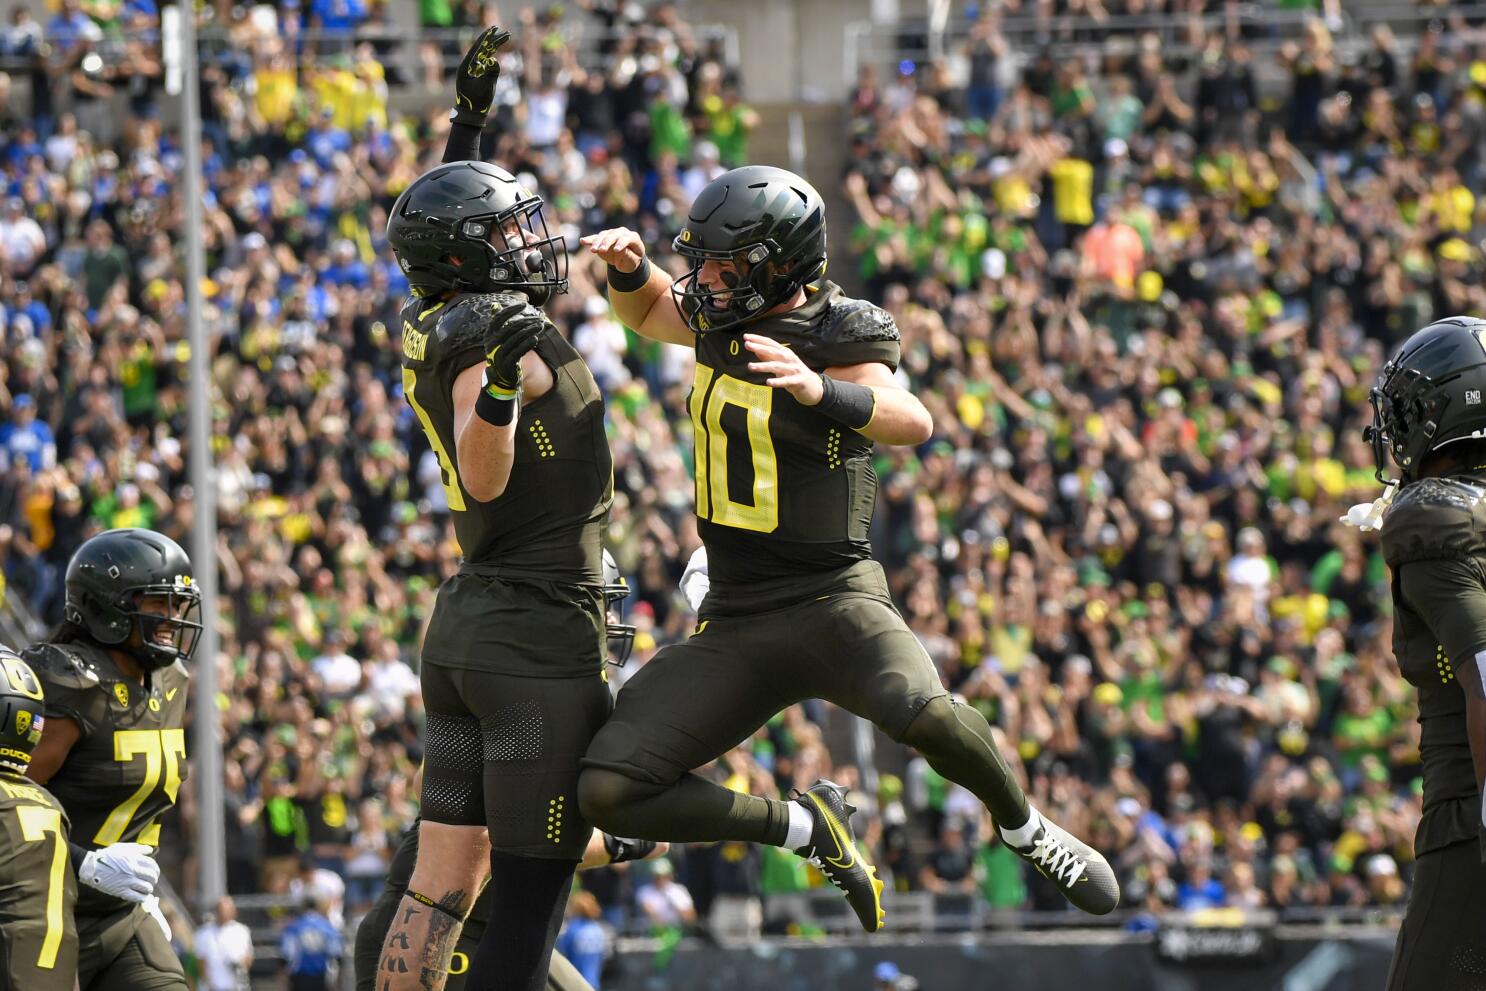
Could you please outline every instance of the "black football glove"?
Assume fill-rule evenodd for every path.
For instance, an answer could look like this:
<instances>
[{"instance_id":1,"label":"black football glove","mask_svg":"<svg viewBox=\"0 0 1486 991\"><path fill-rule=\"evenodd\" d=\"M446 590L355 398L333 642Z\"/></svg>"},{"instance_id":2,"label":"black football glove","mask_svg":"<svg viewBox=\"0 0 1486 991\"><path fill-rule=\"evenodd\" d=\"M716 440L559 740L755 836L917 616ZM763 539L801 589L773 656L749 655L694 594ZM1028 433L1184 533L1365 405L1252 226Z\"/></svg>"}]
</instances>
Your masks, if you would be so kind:
<instances>
[{"instance_id":1,"label":"black football glove","mask_svg":"<svg viewBox=\"0 0 1486 991\"><path fill-rule=\"evenodd\" d=\"M606 851L610 858L610 865L632 861L643 860L655 850L657 842L652 840L623 838L604 833L603 838Z\"/></svg>"},{"instance_id":2,"label":"black football glove","mask_svg":"<svg viewBox=\"0 0 1486 991\"><path fill-rule=\"evenodd\" d=\"M456 99L450 118L452 122L483 128L493 103L495 90L499 74L498 51L511 37L509 31L499 27L490 27L481 33L467 52L459 67L455 83Z\"/></svg>"},{"instance_id":3,"label":"black football glove","mask_svg":"<svg viewBox=\"0 0 1486 991\"><path fill-rule=\"evenodd\" d=\"M522 379L521 358L539 345L546 331L547 321L540 311L526 302L507 306L497 313L493 322L493 344L486 354L485 384L488 391L513 394L519 389Z\"/></svg>"}]
</instances>

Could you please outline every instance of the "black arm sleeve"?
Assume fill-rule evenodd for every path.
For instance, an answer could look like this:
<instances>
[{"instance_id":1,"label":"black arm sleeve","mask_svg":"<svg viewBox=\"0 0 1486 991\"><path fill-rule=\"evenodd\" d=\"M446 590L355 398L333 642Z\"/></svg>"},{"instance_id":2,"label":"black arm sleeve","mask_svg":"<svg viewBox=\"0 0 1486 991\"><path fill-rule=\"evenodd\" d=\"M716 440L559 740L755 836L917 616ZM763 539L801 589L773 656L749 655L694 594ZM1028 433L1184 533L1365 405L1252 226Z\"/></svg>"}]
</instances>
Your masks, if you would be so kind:
<instances>
[{"instance_id":1,"label":"black arm sleeve","mask_svg":"<svg viewBox=\"0 0 1486 991\"><path fill-rule=\"evenodd\" d=\"M68 845L70 853L70 860L72 872L75 878L79 877L82 863L90 851L86 848L76 843L69 840Z\"/></svg>"},{"instance_id":2,"label":"black arm sleeve","mask_svg":"<svg viewBox=\"0 0 1486 991\"><path fill-rule=\"evenodd\" d=\"M442 162L448 163L479 160L479 148L482 129L455 122L451 124Z\"/></svg>"}]
</instances>

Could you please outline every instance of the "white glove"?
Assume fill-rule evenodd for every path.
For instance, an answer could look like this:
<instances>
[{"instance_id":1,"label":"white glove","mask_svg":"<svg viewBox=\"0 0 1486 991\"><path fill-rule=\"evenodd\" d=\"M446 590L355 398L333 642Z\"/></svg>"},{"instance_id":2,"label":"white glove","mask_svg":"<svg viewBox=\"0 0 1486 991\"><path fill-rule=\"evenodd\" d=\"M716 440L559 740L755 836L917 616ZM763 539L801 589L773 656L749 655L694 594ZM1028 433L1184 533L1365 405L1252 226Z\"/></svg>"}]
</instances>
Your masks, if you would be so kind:
<instances>
[{"instance_id":1,"label":"white glove","mask_svg":"<svg viewBox=\"0 0 1486 991\"><path fill-rule=\"evenodd\" d=\"M1379 531L1383 528L1384 516L1399 488L1398 484L1389 484L1381 497L1371 503L1356 504L1350 508L1346 516L1340 518L1341 522L1359 529L1365 532L1375 530Z\"/></svg>"},{"instance_id":2,"label":"white glove","mask_svg":"<svg viewBox=\"0 0 1486 991\"><path fill-rule=\"evenodd\" d=\"M699 610L710 588L710 580L708 574L708 563L705 547L699 547L691 556L679 584L679 588L694 613Z\"/></svg>"},{"instance_id":3,"label":"white glove","mask_svg":"<svg viewBox=\"0 0 1486 991\"><path fill-rule=\"evenodd\" d=\"M159 898L152 894L145 899L142 903L147 913L159 925L163 932L167 943L172 939L173 932L160 906Z\"/></svg>"},{"instance_id":4,"label":"white glove","mask_svg":"<svg viewBox=\"0 0 1486 991\"><path fill-rule=\"evenodd\" d=\"M152 856L152 848L139 843L123 842L89 852L80 865L78 876L82 883L103 892L133 903L142 903L152 895L160 874L159 866Z\"/></svg>"}]
</instances>

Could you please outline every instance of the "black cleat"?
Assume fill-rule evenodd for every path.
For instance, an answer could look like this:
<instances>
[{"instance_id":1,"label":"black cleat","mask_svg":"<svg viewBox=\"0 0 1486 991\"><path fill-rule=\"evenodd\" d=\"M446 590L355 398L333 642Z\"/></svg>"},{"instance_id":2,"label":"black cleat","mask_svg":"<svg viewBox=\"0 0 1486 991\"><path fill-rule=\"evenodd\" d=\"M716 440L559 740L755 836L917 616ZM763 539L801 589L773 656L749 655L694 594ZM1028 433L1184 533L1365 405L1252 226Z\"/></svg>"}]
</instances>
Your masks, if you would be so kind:
<instances>
[{"instance_id":1,"label":"black cleat","mask_svg":"<svg viewBox=\"0 0 1486 991\"><path fill-rule=\"evenodd\" d=\"M883 884L877 877L875 868L859 854L849 820L856 809L845 802L846 789L829 781L821 780L793 799L810 812L814 823L809 843L795 851L819 869L830 882L842 890L865 931L874 932L882 927L884 919L881 897Z\"/></svg>"},{"instance_id":2,"label":"black cleat","mask_svg":"<svg viewBox=\"0 0 1486 991\"><path fill-rule=\"evenodd\" d=\"M1071 904L1089 914L1104 915L1114 910L1119 903L1120 891L1114 872L1101 854L1044 817L1030 847L1019 848L1007 841L1007 845L1016 853L1031 864L1045 877L1056 884Z\"/></svg>"}]
</instances>

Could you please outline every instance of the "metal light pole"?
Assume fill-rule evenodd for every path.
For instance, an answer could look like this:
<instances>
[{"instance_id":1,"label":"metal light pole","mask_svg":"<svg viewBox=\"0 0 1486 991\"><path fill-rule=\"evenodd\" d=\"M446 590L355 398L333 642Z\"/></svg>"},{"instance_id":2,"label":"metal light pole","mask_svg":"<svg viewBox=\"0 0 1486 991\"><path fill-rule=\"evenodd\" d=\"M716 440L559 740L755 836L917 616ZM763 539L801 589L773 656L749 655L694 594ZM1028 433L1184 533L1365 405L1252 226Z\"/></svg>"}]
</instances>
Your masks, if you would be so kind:
<instances>
[{"instance_id":1,"label":"metal light pole","mask_svg":"<svg viewBox=\"0 0 1486 991\"><path fill-rule=\"evenodd\" d=\"M202 601L202 634L196 650L193 677L195 685L193 746L197 802L198 908L208 911L225 892L225 847L222 757L219 735L220 714L216 706L218 635L215 481L213 467L210 379L210 344L202 319L201 285L204 278L200 106L194 5L184 4L166 10L177 22L177 31L162 34L177 39L178 51L166 53L167 62L176 61L180 72L168 74L169 81L178 83L181 100L181 129L184 158L181 192L184 199L187 320L189 351L189 431L190 473L194 502L194 524L191 554Z\"/></svg>"}]
</instances>

